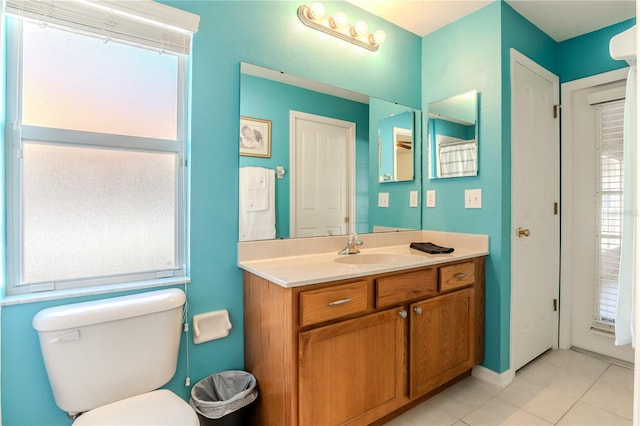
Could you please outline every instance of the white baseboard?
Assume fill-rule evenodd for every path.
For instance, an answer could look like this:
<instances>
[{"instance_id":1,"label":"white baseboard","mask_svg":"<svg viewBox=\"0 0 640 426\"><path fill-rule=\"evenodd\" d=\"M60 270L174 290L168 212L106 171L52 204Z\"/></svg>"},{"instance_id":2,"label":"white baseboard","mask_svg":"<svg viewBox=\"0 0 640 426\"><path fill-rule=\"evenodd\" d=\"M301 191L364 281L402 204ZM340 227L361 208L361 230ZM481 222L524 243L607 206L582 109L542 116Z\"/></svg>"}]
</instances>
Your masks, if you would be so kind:
<instances>
[{"instance_id":1,"label":"white baseboard","mask_svg":"<svg viewBox=\"0 0 640 426\"><path fill-rule=\"evenodd\" d=\"M503 388L507 386L512 383L515 377L515 371L510 369L502 373L497 373L485 367L481 366L475 366L472 370L472 376L478 378L478 379L491 384L499 386Z\"/></svg>"}]
</instances>

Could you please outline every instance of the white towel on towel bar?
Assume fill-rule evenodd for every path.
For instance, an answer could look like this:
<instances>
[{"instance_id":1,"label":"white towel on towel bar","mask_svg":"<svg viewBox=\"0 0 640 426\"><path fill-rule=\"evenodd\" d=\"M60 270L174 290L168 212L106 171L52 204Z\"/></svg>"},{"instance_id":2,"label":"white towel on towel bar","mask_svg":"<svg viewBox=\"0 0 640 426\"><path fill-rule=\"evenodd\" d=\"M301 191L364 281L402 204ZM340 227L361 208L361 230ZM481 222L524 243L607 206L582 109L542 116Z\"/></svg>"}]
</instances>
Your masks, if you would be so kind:
<instances>
[{"instance_id":1,"label":"white towel on towel bar","mask_svg":"<svg viewBox=\"0 0 640 426\"><path fill-rule=\"evenodd\" d=\"M258 167L241 167L239 175L239 241L271 239L275 239L275 174L274 170Z\"/></svg>"},{"instance_id":2,"label":"white towel on towel bar","mask_svg":"<svg viewBox=\"0 0 640 426\"><path fill-rule=\"evenodd\" d=\"M243 167L241 170L241 188L240 196L245 198L245 209L249 211L260 211L270 209L270 195L269 174L273 175L275 171L260 167ZM243 186L242 183L247 183Z\"/></svg>"}]
</instances>

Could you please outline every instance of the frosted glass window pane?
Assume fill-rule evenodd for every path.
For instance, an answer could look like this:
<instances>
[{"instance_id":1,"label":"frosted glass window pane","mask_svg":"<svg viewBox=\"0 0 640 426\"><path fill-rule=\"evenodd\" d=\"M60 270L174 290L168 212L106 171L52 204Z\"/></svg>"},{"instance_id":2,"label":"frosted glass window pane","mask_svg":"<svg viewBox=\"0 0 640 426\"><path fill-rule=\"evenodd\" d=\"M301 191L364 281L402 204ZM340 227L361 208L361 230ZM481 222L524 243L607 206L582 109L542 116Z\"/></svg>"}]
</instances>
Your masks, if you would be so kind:
<instances>
[{"instance_id":1,"label":"frosted glass window pane","mask_svg":"<svg viewBox=\"0 0 640 426\"><path fill-rule=\"evenodd\" d=\"M22 278L25 283L42 282L169 269L176 266L176 153L157 153L37 144L28 142L24 144L23 175L23 257Z\"/></svg>"},{"instance_id":2,"label":"frosted glass window pane","mask_svg":"<svg viewBox=\"0 0 640 426\"><path fill-rule=\"evenodd\" d=\"M33 23L24 22L23 73L23 124L36 126L173 140L177 139L178 67L178 57L168 54L163 54L140 48L69 32L47 26L43 28Z\"/></svg>"}]
</instances>

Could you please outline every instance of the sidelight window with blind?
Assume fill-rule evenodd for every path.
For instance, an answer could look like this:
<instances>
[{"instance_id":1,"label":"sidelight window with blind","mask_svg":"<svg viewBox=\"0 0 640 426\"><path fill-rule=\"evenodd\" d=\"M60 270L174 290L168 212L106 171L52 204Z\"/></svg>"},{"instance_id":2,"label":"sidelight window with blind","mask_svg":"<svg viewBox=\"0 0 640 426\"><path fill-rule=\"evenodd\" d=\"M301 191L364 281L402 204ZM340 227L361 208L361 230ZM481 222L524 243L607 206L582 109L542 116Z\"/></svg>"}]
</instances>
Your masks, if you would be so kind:
<instances>
[{"instance_id":1,"label":"sidelight window with blind","mask_svg":"<svg viewBox=\"0 0 640 426\"><path fill-rule=\"evenodd\" d=\"M46 2L31 0L6 0L7 28L7 135L6 142L8 242L7 269L7 294L13 294L112 285L154 285L188 282L186 165L188 126L188 71L192 34L197 30L198 16L154 2Z\"/></svg>"},{"instance_id":2,"label":"sidelight window with blind","mask_svg":"<svg viewBox=\"0 0 640 426\"><path fill-rule=\"evenodd\" d=\"M597 210L596 278L594 311L592 321L592 328L607 332L613 332L615 320L618 292L619 266L622 231L623 205L623 155L624 99L595 105L597 129L596 142L597 162L596 166L597 186L596 190Z\"/></svg>"}]
</instances>

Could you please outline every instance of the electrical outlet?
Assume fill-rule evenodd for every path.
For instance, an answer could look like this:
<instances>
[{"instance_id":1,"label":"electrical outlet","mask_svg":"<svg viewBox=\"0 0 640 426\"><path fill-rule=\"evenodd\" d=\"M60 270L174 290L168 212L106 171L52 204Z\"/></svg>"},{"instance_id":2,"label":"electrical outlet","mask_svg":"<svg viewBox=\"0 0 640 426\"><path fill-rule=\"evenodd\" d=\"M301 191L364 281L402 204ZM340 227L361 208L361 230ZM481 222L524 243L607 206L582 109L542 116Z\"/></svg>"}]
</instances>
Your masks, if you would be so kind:
<instances>
[{"instance_id":1,"label":"electrical outlet","mask_svg":"<svg viewBox=\"0 0 640 426\"><path fill-rule=\"evenodd\" d=\"M482 189L466 189L465 192L465 208L473 208L480 209L482 206Z\"/></svg>"},{"instance_id":2,"label":"electrical outlet","mask_svg":"<svg viewBox=\"0 0 640 426\"><path fill-rule=\"evenodd\" d=\"M388 208L389 206L389 193L379 193L378 196L378 207L384 208Z\"/></svg>"},{"instance_id":3,"label":"electrical outlet","mask_svg":"<svg viewBox=\"0 0 640 426\"><path fill-rule=\"evenodd\" d=\"M436 206L436 191L434 190L427 190L426 193L426 207L431 208L435 208Z\"/></svg>"},{"instance_id":4,"label":"electrical outlet","mask_svg":"<svg viewBox=\"0 0 640 426\"><path fill-rule=\"evenodd\" d=\"M418 191L410 191L410 207L413 208L417 208L419 203L418 198Z\"/></svg>"}]
</instances>

